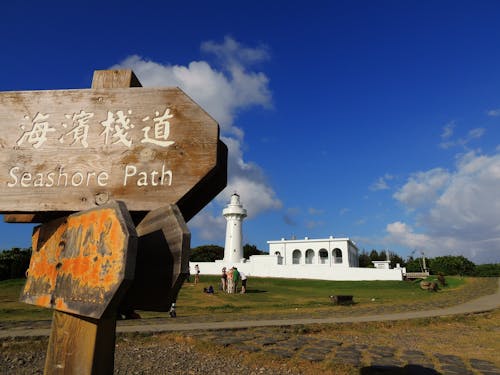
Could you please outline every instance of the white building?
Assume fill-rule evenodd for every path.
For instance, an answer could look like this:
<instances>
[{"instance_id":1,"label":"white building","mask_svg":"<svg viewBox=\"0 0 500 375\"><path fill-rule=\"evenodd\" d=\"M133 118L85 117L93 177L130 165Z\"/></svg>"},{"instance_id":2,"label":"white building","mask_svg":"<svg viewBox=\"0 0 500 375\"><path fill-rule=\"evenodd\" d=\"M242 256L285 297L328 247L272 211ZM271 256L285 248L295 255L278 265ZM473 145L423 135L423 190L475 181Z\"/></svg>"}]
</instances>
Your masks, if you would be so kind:
<instances>
[{"instance_id":1,"label":"white building","mask_svg":"<svg viewBox=\"0 0 500 375\"><path fill-rule=\"evenodd\" d=\"M269 249L269 255L253 255L248 259L243 259L242 236L242 222L247 213L241 204L239 195L233 194L230 204L222 211L227 221L224 259L213 262L198 262L202 274L220 275L222 267L230 268L234 266L244 272L247 276L331 280L402 280L405 269L401 268L389 269L389 262L384 261L385 267L367 268L360 268L358 261L358 249L355 243L348 238L337 238L331 237L323 239L293 239L287 240L283 238L278 241L268 241ZM195 263L190 263L191 269L194 268Z\"/></svg>"},{"instance_id":2,"label":"white building","mask_svg":"<svg viewBox=\"0 0 500 375\"><path fill-rule=\"evenodd\" d=\"M335 238L331 236L327 239L310 239L307 237L302 240L287 240L283 238L279 241L268 241L269 247L269 253L279 256L279 264L288 265L298 265L302 264L311 265L322 265L330 267L358 267L358 250L354 243L348 238Z\"/></svg>"}]
</instances>

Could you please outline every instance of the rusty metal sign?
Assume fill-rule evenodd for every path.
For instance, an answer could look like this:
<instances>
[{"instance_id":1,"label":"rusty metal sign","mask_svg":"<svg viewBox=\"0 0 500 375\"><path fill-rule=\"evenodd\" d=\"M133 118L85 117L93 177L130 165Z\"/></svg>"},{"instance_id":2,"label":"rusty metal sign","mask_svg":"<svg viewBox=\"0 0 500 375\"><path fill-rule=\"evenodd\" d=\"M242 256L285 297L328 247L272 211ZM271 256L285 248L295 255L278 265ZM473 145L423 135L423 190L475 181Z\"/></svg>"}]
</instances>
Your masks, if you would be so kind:
<instances>
[{"instance_id":1,"label":"rusty metal sign","mask_svg":"<svg viewBox=\"0 0 500 375\"><path fill-rule=\"evenodd\" d=\"M134 273L137 243L137 235L129 214L123 203L113 202L102 207L74 214L69 216L35 228L32 239L33 251L26 283L20 299L23 302L89 317L99 319L114 299L119 300L124 291L133 278Z\"/></svg>"}]
</instances>

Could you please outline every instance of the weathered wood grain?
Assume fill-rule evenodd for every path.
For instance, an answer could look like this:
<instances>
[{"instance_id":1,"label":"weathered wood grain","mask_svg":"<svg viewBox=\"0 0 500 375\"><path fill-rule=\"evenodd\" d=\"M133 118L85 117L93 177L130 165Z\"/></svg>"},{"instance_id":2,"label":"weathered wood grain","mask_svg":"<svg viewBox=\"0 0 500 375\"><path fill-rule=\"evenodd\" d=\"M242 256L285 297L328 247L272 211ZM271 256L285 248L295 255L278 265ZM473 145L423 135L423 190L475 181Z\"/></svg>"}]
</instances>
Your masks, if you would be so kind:
<instances>
[{"instance_id":1,"label":"weathered wood grain","mask_svg":"<svg viewBox=\"0 0 500 375\"><path fill-rule=\"evenodd\" d=\"M116 317L103 318L98 320L80 317L63 312L55 311L53 317L51 334L49 340L45 363L44 374L49 375L108 375L113 373L116 330Z\"/></svg>"},{"instance_id":2,"label":"weathered wood grain","mask_svg":"<svg viewBox=\"0 0 500 375\"><path fill-rule=\"evenodd\" d=\"M120 308L121 311L139 310L154 311L169 311L172 302L176 301L178 293L188 273L190 244L190 233L180 211L176 205L169 205L149 212L136 228L139 238L135 276L131 286L128 290Z\"/></svg>"},{"instance_id":3,"label":"weathered wood grain","mask_svg":"<svg viewBox=\"0 0 500 375\"><path fill-rule=\"evenodd\" d=\"M228 157L228 147L220 140L217 147L217 166L211 171L196 185L179 200L177 204L186 222L187 222L193 217L225 188L227 183L227 179L228 167L227 163Z\"/></svg>"},{"instance_id":4,"label":"weathered wood grain","mask_svg":"<svg viewBox=\"0 0 500 375\"><path fill-rule=\"evenodd\" d=\"M97 89L85 90L67 90L0 93L0 213L19 213L85 210L102 204L109 200L123 200L131 211L145 211L157 208L159 203L177 203L201 181L218 167L219 133L218 124L178 88L153 89L137 88ZM155 138L161 145L150 143L155 132L153 119L169 115L170 132L166 138ZM87 121L88 127L77 130L86 133L85 143L82 138L75 139L77 122L65 116L77 116L83 112L94 115ZM117 121L120 113L130 121L127 129L115 121L107 131L104 125L110 115ZM32 121L41 115L48 116L44 120ZM35 125L39 128L38 133L34 132Z\"/></svg>"},{"instance_id":5,"label":"weathered wood grain","mask_svg":"<svg viewBox=\"0 0 500 375\"><path fill-rule=\"evenodd\" d=\"M142 87L141 83L136 76L133 71L129 70L95 70L93 76L92 87L97 89L102 88L117 88L138 87Z\"/></svg>"}]
</instances>

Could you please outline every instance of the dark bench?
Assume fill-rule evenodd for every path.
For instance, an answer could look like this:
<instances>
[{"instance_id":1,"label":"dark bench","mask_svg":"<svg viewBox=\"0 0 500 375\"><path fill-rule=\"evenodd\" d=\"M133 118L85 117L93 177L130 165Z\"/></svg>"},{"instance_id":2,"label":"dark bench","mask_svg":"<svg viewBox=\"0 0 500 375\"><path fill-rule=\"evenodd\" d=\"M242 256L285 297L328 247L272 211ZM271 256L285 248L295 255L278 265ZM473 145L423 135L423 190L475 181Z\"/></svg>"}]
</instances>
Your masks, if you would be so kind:
<instances>
[{"instance_id":1,"label":"dark bench","mask_svg":"<svg viewBox=\"0 0 500 375\"><path fill-rule=\"evenodd\" d=\"M349 305L354 303L352 295L331 295L330 298L331 302L336 305Z\"/></svg>"}]
</instances>

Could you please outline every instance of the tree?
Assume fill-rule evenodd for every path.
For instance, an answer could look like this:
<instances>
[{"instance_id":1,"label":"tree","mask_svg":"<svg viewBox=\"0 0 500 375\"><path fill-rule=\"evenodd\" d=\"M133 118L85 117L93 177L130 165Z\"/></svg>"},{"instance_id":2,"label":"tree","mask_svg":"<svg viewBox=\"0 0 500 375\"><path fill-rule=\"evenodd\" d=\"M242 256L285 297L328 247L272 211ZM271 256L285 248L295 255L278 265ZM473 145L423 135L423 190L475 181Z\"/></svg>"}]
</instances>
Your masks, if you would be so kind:
<instances>
[{"instance_id":1,"label":"tree","mask_svg":"<svg viewBox=\"0 0 500 375\"><path fill-rule=\"evenodd\" d=\"M255 245L245 244L243 247L244 258L249 259L250 256L253 255L262 255L267 254L267 253L258 249Z\"/></svg>"},{"instance_id":2,"label":"tree","mask_svg":"<svg viewBox=\"0 0 500 375\"><path fill-rule=\"evenodd\" d=\"M202 245L204 246L199 246L195 248L191 249L191 254L189 260L192 262L213 262L219 259L223 259L224 255L224 248L220 246L216 245Z\"/></svg>"},{"instance_id":3,"label":"tree","mask_svg":"<svg viewBox=\"0 0 500 375\"><path fill-rule=\"evenodd\" d=\"M397 266L395 265L399 263L401 267L404 267L406 263L405 262L403 258L397 254L391 251L389 254L390 259L392 268Z\"/></svg>"},{"instance_id":4,"label":"tree","mask_svg":"<svg viewBox=\"0 0 500 375\"><path fill-rule=\"evenodd\" d=\"M374 267L370 257L366 251L364 249L359 256L358 259L359 267L365 268L369 267L372 268Z\"/></svg>"},{"instance_id":5,"label":"tree","mask_svg":"<svg viewBox=\"0 0 500 375\"><path fill-rule=\"evenodd\" d=\"M374 261L383 260L386 258L382 259L381 259L379 254L377 250L373 249L372 249L369 255L370 259L370 261Z\"/></svg>"},{"instance_id":6,"label":"tree","mask_svg":"<svg viewBox=\"0 0 500 375\"><path fill-rule=\"evenodd\" d=\"M448 255L434 258L429 260L430 268L433 274L441 273L444 275L449 275L472 276L475 274L475 264L466 258L462 256L454 256Z\"/></svg>"},{"instance_id":7,"label":"tree","mask_svg":"<svg viewBox=\"0 0 500 375\"><path fill-rule=\"evenodd\" d=\"M359 267L366 268L374 268L372 261L383 261L387 260L387 254L385 250L378 251L373 248L369 254L363 249L361 253L359 254L358 259ZM406 263L402 257L397 254L393 252L389 252L389 258L391 262L391 266L395 267L398 262L403 268Z\"/></svg>"},{"instance_id":8,"label":"tree","mask_svg":"<svg viewBox=\"0 0 500 375\"><path fill-rule=\"evenodd\" d=\"M26 271L29 266L31 255L31 249L29 248L27 249L13 248L10 250L5 250L0 252L0 280L10 279L17 278L21 278L25 277Z\"/></svg>"},{"instance_id":9,"label":"tree","mask_svg":"<svg viewBox=\"0 0 500 375\"><path fill-rule=\"evenodd\" d=\"M474 276L483 277L500 277L500 263L496 263L498 264L484 264L476 265L475 270Z\"/></svg>"},{"instance_id":10,"label":"tree","mask_svg":"<svg viewBox=\"0 0 500 375\"><path fill-rule=\"evenodd\" d=\"M423 263L422 262L422 258L413 258L411 255L406 262L406 268L407 272L422 272L422 267Z\"/></svg>"}]
</instances>

